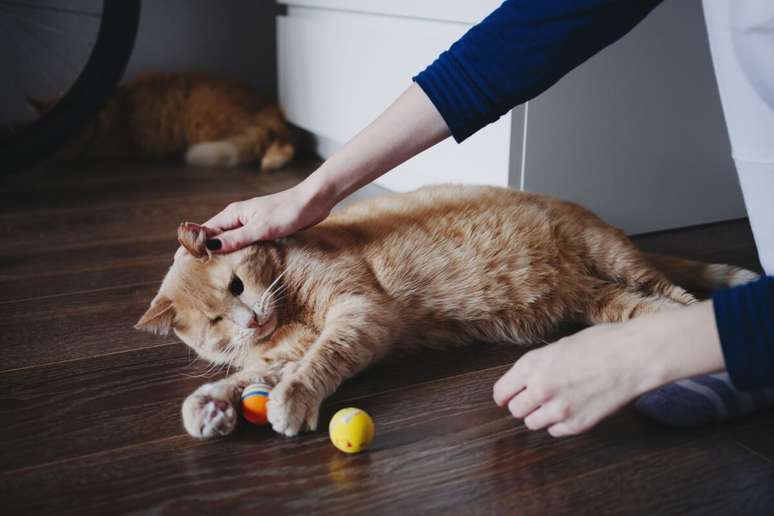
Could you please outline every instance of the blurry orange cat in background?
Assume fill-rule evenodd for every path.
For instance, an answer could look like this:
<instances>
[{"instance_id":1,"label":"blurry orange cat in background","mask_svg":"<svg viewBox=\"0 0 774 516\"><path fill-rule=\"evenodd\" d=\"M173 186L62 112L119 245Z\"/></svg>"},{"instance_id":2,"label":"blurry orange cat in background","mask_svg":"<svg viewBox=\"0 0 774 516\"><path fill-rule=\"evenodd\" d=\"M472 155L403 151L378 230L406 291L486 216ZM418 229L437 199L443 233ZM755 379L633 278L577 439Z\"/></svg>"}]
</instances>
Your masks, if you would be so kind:
<instances>
[{"instance_id":1,"label":"blurry orange cat in background","mask_svg":"<svg viewBox=\"0 0 774 516\"><path fill-rule=\"evenodd\" d=\"M92 122L79 134L70 140L58 154L59 159L87 159L183 156L189 164L201 166L231 166L259 162L263 171L280 168L294 157L295 150L290 130L278 105L262 103L249 86L236 81L202 75L166 73L144 75L121 85ZM42 113L52 105L52 101L42 101L29 98L28 103Z\"/></svg>"},{"instance_id":2,"label":"blurry orange cat in background","mask_svg":"<svg viewBox=\"0 0 774 516\"><path fill-rule=\"evenodd\" d=\"M268 404L268 418L275 431L288 435L317 428L319 404L346 380L389 353L425 347L441 348L480 342L495 342L528 345L541 342L564 321L594 324L626 320L637 315L692 303L696 299L671 281L708 288L744 283L757 276L752 272L725 265L716 265L643 254L620 232L580 206L544 196L491 187L436 186L362 202L334 214L320 224L278 241L260 242L236 252L209 256L205 232L195 224L180 225L178 241L189 251L175 259L150 307L137 324L138 329L164 334L172 331L210 363L229 364L240 372L199 388L182 405L184 427L196 438L210 438L228 434L235 428L240 391L249 383L263 381L274 385Z\"/></svg>"}]
</instances>

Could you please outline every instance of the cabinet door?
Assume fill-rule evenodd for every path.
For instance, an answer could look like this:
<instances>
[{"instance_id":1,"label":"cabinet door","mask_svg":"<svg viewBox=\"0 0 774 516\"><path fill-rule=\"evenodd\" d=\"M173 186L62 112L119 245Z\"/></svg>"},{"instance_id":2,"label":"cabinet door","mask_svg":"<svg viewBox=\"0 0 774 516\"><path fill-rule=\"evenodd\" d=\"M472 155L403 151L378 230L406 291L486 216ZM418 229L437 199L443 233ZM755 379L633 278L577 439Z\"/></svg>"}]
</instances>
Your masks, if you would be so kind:
<instances>
[{"instance_id":1,"label":"cabinet door","mask_svg":"<svg viewBox=\"0 0 774 516\"><path fill-rule=\"evenodd\" d=\"M389 3L372 1L356 5L344 0L294 0L286 15L277 18L279 99L290 121L312 133L317 138L319 151L325 158L371 121L411 84L411 77L424 68L466 31L473 23L446 19L415 18L411 16L430 15L426 6L404 2ZM381 185L397 191L411 190L423 185L448 182L507 186L509 173L511 129L510 114L460 145L450 139L410 160L378 180ZM331 5L340 9L346 7L366 9L388 8L387 13L343 11L327 9ZM403 6L406 14L399 16L394 12ZM456 17L470 16L463 8ZM300 7L296 4L308 4L316 8Z\"/></svg>"},{"instance_id":2,"label":"cabinet door","mask_svg":"<svg viewBox=\"0 0 774 516\"><path fill-rule=\"evenodd\" d=\"M710 56L701 6L699 0L682 0L664 3L628 35L572 72L544 94L528 103L522 184L525 190L546 193L578 202L629 233L644 232L743 217L745 213L732 159Z\"/></svg>"}]
</instances>

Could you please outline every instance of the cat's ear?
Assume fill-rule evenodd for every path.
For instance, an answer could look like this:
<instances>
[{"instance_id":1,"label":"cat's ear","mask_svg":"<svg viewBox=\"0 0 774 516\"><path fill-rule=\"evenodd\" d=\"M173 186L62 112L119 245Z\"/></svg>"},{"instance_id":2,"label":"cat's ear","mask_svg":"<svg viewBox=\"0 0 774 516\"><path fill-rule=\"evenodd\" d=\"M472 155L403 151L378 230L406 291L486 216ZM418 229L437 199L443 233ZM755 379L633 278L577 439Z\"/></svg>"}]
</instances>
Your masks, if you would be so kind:
<instances>
[{"instance_id":1,"label":"cat's ear","mask_svg":"<svg viewBox=\"0 0 774 516\"><path fill-rule=\"evenodd\" d=\"M207 258L210 256L206 246L207 235L204 227L194 223L188 222L182 222L178 228L177 235L179 243L192 255L197 258Z\"/></svg>"},{"instance_id":2,"label":"cat's ear","mask_svg":"<svg viewBox=\"0 0 774 516\"><path fill-rule=\"evenodd\" d=\"M151 303L150 307L135 325L136 329L162 335L167 335L172 328L174 320L175 313L172 301L168 298L163 296L157 296Z\"/></svg>"}]
</instances>

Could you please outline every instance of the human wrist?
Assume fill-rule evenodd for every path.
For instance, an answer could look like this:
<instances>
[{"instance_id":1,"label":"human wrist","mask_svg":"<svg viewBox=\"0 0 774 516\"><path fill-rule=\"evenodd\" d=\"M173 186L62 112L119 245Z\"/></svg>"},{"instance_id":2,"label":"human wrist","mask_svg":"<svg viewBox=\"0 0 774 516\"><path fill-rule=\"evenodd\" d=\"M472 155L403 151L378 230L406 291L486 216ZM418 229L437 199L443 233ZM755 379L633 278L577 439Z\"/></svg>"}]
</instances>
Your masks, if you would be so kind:
<instances>
[{"instance_id":1,"label":"human wrist","mask_svg":"<svg viewBox=\"0 0 774 516\"><path fill-rule=\"evenodd\" d=\"M638 333L643 354L641 359L643 363L642 388L648 390L682 379L721 370L724 368L723 359L711 304L707 301L680 308L667 310L635 319L632 330Z\"/></svg>"},{"instance_id":2,"label":"human wrist","mask_svg":"<svg viewBox=\"0 0 774 516\"><path fill-rule=\"evenodd\" d=\"M334 183L325 175L317 173L321 170L319 169L293 188L300 199L305 209L311 209L329 212L339 201L340 194Z\"/></svg>"},{"instance_id":3,"label":"human wrist","mask_svg":"<svg viewBox=\"0 0 774 516\"><path fill-rule=\"evenodd\" d=\"M326 204L330 209L350 194L366 184L372 179L374 164L379 160L371 159L365 159L352 151L352 142L343 149L329 158L303 182L303 186L311 197L314 202Z\"/></svg>"},{"instance_id":4,"label":"human wrist","mask_svg":"<svg viewBox=\"0 0 774 516\"><path fill-rule=\"evenodd\" d=\"M652 315L645 316L608 326L614 332L603 340L609 341L612 350L611 361L617 364L614 368L624 374L624 383L634 396L640 395L661 385L668 383L671 371L662 346L663 340L657 335L658 329L650 319Z\"/></svg>"}]
</instances>

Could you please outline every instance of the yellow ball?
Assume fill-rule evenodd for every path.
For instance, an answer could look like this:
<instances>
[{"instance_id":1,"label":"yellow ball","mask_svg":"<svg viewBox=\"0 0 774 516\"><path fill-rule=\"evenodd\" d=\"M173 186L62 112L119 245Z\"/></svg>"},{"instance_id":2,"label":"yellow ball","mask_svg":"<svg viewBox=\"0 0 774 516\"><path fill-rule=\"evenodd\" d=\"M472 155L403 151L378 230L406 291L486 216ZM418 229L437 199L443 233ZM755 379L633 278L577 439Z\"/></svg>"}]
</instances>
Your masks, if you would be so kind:
<instances>
[{"instance_id":1,"label":"yellow ball","mask_svg":"<svg viewBox=\"0 0 774 516\"><path fill-rule=\"evenodd\" d=\"M372 419L365 411L355 408L350 407L339 410L332 418L329 425L329 432L330 438L335 447L346 453L357 453L367 448L373 439L375 432L375 427Z\"/></svg>"},{"instance_id":2,"label":"yellow ball","mask_svg":"<svg viewBox=\"0 0 774 516\"><path fill-rule=\"evenodd\" d=\"M255 383L249 385L243 390L241 398L242 414L245 419L254 425L261 426L267 424L268 420L267 415L267 404L269 395L271 391L271 387L262 383Z\"/></svg>"}]
</instances>

